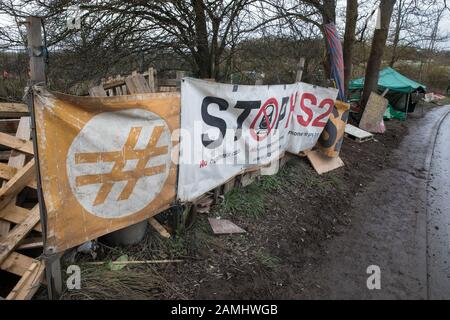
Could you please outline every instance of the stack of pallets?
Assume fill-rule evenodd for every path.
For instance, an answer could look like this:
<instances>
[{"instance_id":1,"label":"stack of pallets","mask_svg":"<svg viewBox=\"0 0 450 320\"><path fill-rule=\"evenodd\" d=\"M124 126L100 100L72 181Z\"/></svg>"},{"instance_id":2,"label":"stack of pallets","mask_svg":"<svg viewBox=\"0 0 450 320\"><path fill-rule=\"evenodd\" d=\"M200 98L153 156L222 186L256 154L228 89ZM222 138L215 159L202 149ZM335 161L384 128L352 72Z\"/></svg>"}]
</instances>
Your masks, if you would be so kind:
<instances>
[{"instance_id":1,"label":"stack of pallets","mask_svg":"<svg viewBox=\"0 0 450 320\"><path fill-rule=\"evenodd\" d=\"M90 88L88 93L92 96L116 96L140 93L167 92L175 92L180 91L181 79L187 74L183 71L176 71L176 79L158 79L156 70L150 67L147 72L141 73L134 71L131 75L125 76L118 75L114 77L110 77L106 79L102 79L101 84Z\"/></svg>"},{"instance_id":2,"label":"stack of pallets","mask_svg":"<svg viewBox=\"0 0 450 320\"><path fill-rule=\"evenodd\" d=\"M0 127L0 144L3 156L0 160L0 177L1 181L0 200L0 299L31 299L39 287L44 278L45 264L38 259L42 254L43 243L42 238L39 207L36 195L35 162L33 152L33 145L31 140L30 117L26 116L28 112L26 105L18 104L0 104L0 123L9 124ZM12 130L16 130L14 134L10 134ZM21 118L15 119L18 115Z\"/></svg>"}]
</instances>

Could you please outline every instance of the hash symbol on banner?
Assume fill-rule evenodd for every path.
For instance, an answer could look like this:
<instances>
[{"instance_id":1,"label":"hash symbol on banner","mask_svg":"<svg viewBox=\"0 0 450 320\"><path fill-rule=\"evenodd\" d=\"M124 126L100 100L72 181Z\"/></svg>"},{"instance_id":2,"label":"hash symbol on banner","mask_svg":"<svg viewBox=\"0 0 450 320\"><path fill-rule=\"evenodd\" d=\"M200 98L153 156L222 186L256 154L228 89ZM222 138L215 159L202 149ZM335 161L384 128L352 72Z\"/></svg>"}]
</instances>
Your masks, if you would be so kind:
<instances>
[{"instance_id":1,"label":"hash symbol on banner","mask_svg":"<svg viewBox=\"0 0 450 320\"><path fill-rule=\"evenodd\" d=\"M160 165L146 168L146 166L150 158L168 153L168 146L155 147L164 131L164 126L156 126L153 131L145 149L137 150L135 148L143 127L133 127L131 128L126 142L121 151L83 153L75 153L75 164L106 162L114 162L114 165L110 173L85 175L76 177L76 187L101 183L101 186L94 201L93 206L103 204L111 191L116 182L127 181L127 183L120 194L117 200L127 200L133 192L137 182L142 177L156 175L165 172L165 165ZM136 167L133 171L124 171L127 160L138 160Z\"/></svg>"}]
</instances>

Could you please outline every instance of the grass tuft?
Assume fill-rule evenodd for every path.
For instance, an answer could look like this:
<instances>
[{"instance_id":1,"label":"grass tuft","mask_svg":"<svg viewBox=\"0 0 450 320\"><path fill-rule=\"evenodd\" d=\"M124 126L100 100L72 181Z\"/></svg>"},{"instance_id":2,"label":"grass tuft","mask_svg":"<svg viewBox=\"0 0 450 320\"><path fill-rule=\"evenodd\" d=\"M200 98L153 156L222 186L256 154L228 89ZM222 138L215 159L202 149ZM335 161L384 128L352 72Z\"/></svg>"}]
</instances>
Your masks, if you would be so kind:
<instances>
[{"instance_id":1,"label":"grass tuft","mask_svg":"<svg viewBox=\"0 0 450 320\"><path fill-rule=\"evenodd\" d=\"M265 210L264 201L264 191L255 183L253 183L248 186L244 188L236 188L224 195L224 199L216 208L215 212L219 214L224 214L237 215L249 218L256 218L260 217L264 214Z\"/></svg>"},{"instance_id":2,"label":"grass tuft","mask_svg":"<svg viewBox=\"0 0 450 320\"><path fill-rule=\"evenodd\" d=\"M149 268L143 271L135 270L131 268L127 268L117 271L111 271L105 266L94 266L80 265L81 271L81 289L66 290L60 299L83 300L130 300L161 299L167 297L167 289L172 297L183 298L179 291L174 288L162 277L155 271Z\"/></svg>"},{"instance_id":3,"label":"grass tuft","mask_svg":"<svg viewBox=\"0 0 450 320\"><path fill-rule=\"evenodd\" d=\"M270 255L268 252L262 249L259 249L254 253L257 260L261 265L265 267L270 269L274 269L278 266L281 261L278 257Z\"/></svg>"}]
</instances>

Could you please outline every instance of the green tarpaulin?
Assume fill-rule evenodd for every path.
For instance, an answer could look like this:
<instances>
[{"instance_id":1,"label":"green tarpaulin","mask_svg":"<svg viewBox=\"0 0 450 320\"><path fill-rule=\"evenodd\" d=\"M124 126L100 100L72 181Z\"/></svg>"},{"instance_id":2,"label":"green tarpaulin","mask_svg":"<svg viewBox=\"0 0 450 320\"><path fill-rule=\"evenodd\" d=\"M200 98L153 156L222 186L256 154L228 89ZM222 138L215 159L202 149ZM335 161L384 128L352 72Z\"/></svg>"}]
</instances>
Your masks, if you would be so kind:
<instances>
[{"instance_id":1,"label":"green tarpaulin","mask_svg":"<svg viewBox=\"0 0 450 320\"><path fill-rule=\"evenodd\" d=\"M380 71L378 85L382 91L387 88L392 91L403 93L410 93L415 91L421 88L426 92L426 86L416 82L406 77L399 73L395 70L389 67L387 67ZM351 90L362 90L364 85L364 78L360 78L351 81L349 88Z\"/></svg>"},{"instance_id":2,"label":"green tarpaulin","mask_svg":"<svg viewBox=\"0 0 450 320\"><path fill-rule=\"evenodd\" d=\"M402 121L405 121L406 119L406 113L403 113L405 112L395 110L391 105L388 105L388 106L384 115L384 119L388 120L395 119Z\"/></svg>"}]
</instances>

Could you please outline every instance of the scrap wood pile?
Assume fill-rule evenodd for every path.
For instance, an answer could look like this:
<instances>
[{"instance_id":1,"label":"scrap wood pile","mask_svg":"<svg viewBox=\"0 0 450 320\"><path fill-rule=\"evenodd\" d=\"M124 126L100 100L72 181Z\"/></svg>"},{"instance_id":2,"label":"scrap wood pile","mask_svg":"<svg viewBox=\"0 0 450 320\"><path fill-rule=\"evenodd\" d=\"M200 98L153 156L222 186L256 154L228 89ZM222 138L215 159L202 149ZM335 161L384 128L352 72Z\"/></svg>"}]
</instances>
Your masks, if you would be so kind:
<instances>
[{"instance_id":1,"label":"scrap wood pile","mask_svg":"<svg viewBox=\"0 0 450 320\"><path fill-rule=\"evenodd\" d=\"M94 96L117 96L142 93L167 92L175 92L180 90L181 79L186 73L182 71L176 71L176 79L157 79L157 71L151 67L145 73L140 73L133 71L131 75L125 76L118 75L113 77L109 77L106 79L102 79L101 83L97 86L91 87L89 90L89 95Z\"/></svg>"},{"instance_id":2,"label":"scrap wood pile","mask_svg":"<svg viewBox=\"0 0 450 320\"><path fill-rule=\"evenodd\" d=\"M23 104L0 103L0 144L1 148L0 175L2 186L0 192L0 299L31 299L39 287L44 278L45 264L37 258L42 254L42 230L39 222L40 218L39 206L36 195L35 163L33 155L33 145L31 139L30 119L27 106Z\"/></svg>"}]
</instances>

